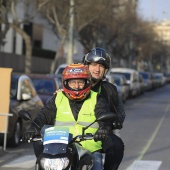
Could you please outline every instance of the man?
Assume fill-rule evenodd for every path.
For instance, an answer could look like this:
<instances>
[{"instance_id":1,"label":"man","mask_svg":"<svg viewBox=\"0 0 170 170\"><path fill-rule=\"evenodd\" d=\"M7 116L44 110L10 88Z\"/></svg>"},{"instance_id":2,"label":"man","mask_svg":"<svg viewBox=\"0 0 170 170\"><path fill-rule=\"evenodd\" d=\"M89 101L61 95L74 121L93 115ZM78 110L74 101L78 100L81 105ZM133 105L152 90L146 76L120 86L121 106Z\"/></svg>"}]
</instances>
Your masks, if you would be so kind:
<instances>
[{"instance_id":1,"label":"man","mask_svg":"<svg viewBox=\"0 0 170 170\"><path fill-rule=\"evenodd\" d=\"M92 90L101 94L105 98L109 105L111 112L116 113L117 115L117 120L113 127L113 132L119 132L122 127L125 117L125 113L122 101L119 95L118 94L116 86L108 82L102 80L106 79L105 78L108 71L109 71L111 60L110 56L108 55L104 49L98 47L91 49L83 58L83 62L86 66L87 64L90 72L91 72L92 78ZM110 137L104 145L104 149L106 154L105 160L105 164L104 166L105 170L117 170L123 158L124 152L124 146L123 142L120 137L114 134L110 136Z\"/></svg>"},{"instance_id":2,"label":"man","mask_svg":"<svg viewBox=\"0 0 170 170\"><path fill-rule=\"evenodd\" d=\"M103 97L95 92L91 91L91 76L89 71L87 67L82 64L73 64L68 66L67 66L63 72L62 76L63 80L63 91L57 92L46 105L42 109L38 115L34 120L35 123L32 123L30 128L25 132L23 136L23 140L27 140L33 137L33 135L38 134L42 127L46 124L53 124L60 125L69 126L70 130L74 136L82 134L82 129L85 125L83 124L90 124L100 115L107 112L110 112L109 106ZM101 121L96 124L100 127L92 127L86 131L90 133L94 134L94 140L88 140L81 143L85 148L89 150L93 153L94 165L92 170L103 170L102 159L102 155L101 151L102 149L102 145L101 141L104 142L108 137L111 131L112 125L112 121L106 122L101 122ZM39 154L43 151L38 151ZM36 154L37 158L38 156L37 152Z\"/></svg>"}]
</instances>

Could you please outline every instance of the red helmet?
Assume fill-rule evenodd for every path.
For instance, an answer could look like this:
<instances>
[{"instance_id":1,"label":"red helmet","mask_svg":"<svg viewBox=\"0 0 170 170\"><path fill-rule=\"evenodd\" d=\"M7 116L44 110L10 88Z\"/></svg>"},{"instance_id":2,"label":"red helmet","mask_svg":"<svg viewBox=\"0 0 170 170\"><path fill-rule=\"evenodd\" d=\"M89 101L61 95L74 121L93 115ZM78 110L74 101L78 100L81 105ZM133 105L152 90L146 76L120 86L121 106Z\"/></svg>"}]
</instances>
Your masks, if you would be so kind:
<instances>
[{"instance_id":1,"label":"red helmet","mask_svg":"<svg viewBox=\"0 0 170 170\"><path fill-rule=\"evenodd\" d=\"M69 64L64 70L62 74L63 84L63 89L67 97L72 100L83 100L89 94L91 87L91 75L89 69L88 71L88 67L82 64ZM76 90L69 87L68 84L68 80L70 80L71 79L84 79L85 81L85 86L81 89Z\"/></svg>"}]
</instances>

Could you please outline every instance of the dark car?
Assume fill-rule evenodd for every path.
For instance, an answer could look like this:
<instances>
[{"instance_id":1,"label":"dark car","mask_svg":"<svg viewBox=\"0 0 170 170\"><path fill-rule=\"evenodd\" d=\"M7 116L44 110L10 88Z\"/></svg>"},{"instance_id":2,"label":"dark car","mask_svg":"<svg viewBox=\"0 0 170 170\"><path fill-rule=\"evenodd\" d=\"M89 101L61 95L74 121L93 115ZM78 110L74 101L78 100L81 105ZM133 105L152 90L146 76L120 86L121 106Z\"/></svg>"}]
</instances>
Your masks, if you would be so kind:
<instances>
[{"instance_id":1,"label":"dark car","mask_svg":"<svg viewBox=\"0 0 170 170\"><path fill-rule=\"evenodd\" d=\"M11 116L9 116L8 131L7 136L7 144L10 146L16 146L19 144L21 137L23 133L29 126L31 122L26 122L19 117L18 112L21 110L26 110L30 112L33 118L36 116L39 109L42 108L43 104L40 98L37 94L35 89L30 78L27 76L26 75L12 74L11 77L10 96L10 104L9 113L13 115ZM1 143L3 140L3 135L1 135Z\"/></svg>"},{"instance_id":2,"label":"dark car","mask_svg":"<svg viewBox=\"0 0 170 170\"><path fill-rule=\"evenodd\" d=\"M60 87L60 82L55 75L49 75L33 74L29 74L29 76L31 79L37 92L44 104L46 104L47 101L51 98L55 91L59 89Z\"/></svg>"}]
</instances>

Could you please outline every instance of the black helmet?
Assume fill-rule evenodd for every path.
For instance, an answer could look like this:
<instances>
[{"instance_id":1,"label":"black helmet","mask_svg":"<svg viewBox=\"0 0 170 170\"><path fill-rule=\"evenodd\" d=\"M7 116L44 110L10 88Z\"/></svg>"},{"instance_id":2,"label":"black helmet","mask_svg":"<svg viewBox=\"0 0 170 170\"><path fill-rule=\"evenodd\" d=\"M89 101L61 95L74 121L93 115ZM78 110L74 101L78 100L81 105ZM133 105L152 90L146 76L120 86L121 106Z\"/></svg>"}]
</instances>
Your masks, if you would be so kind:
<instances>
[{"instance_id":1,"label":"black helmet","mask_svg":"<svg viewBox=\"0 0 170 170\"><path fill-rule=\"evenodd\" d=\"M83 61L83 64L87 65L93 62L101 64L107 69L109 70L110 66L111 59L110 57L103 48L98 47L91 49L83 58L82 63Z\"/></svg>"},{"instance_id":2,"label":"black helmet","mask_svg":"<svg viewBox=\"0 0 170 170\"><path fill-rule=\"evenodd\" d=\"M87 53L86 53L84 57L83 58L82 63L86 65L87 65L94 62L94 63L98 63L103 65L104 66L106 70L105 71L104 77L105 77L110 67L111 59L110 57L103 48L97 47L92 49Z\"/></svg>"}]
</instances>

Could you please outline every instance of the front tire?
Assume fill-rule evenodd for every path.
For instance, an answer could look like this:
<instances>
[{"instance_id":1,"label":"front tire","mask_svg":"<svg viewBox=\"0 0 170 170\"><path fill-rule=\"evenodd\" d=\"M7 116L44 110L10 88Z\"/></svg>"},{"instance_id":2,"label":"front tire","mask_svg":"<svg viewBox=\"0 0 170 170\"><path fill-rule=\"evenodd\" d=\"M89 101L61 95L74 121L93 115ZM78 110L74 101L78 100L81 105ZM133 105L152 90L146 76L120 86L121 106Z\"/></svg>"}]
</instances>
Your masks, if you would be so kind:
<instances>
[{"instance_id":1,"label":"front tire","mask_svg":"<svg viewBox=\"0 0 170 170\"><path fill-rule=\"evenodd\" d=\"M18 146L19 142L20 142L21 134L21 124L18 120L15 125L14 134L13 132L12 138L10 138L8 142L10 144L8 145L14 147Z\"/></svg>"}]
</instances>

